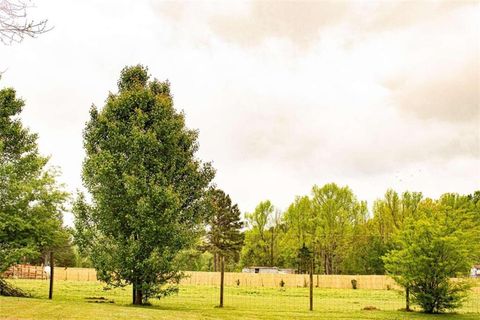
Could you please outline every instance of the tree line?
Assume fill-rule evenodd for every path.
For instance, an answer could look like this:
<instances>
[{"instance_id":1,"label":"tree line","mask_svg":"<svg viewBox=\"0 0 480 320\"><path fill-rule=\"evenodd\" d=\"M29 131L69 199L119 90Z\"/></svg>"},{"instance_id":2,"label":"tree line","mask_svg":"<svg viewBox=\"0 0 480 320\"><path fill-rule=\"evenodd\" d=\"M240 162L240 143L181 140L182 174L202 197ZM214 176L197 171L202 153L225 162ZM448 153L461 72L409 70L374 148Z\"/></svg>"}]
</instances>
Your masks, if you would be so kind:
<instances>
[{"instance_id":1,"label":"tree line","mask_svg":"<svg viewBox=\"0 0 480 320\"><path fill-rule=\"evenodd\" d=\"M467 273L471 263L480 261L480 191L467 195L445 194L437 199L426 198L419 192L398 193L391 189L373 204L373 210L369 212L366 202L358 199L350 188L333 183L313 187L310 194L296 197L284 212L267 200L260 202L253 212L245 213L243 220L239 206L212 182L215 172L213 166L197 158L198 131L186 128L184 113L175 109L169 82L151 78L146 67L139 65L122 69L118 83L118 93L109 93L103 108L92 107L83 133L85 154L81 175L86 192L75 195L71 209L75 215L74 228L67 228L62 223L62 216L72 198L56 180L59 172L47 166L48 159L38 153L37 136L22 125L19 116L25 103L9 88L0 90L0 274L15 263L45 261L48 252L57 252L56 259L62 258L72 264L87 264L95 268L99 279L109 286L120 287L132 285L132 304L146 304L150 298L160 298L176 291L185 270L221 271L222 284L224 271L239 271L246 266L270 266L295 269L298 273L313 272L323 274L390 274L417 299L425 302L425 310L432 312L455 307L461 301L465 288L460 283L452 284L448 278ZM442 292L448 294L449 300L438 299ZM8 285L1 279L0 292ZM425 295L425 287L432 289Z\"/></svg>"},{"instance_id":2,"label":"tree line","mask_svg":"<svg viewBox=\"0 0 480 320\"><path fill-rule=\"evenodd\" d=\"M349 187L340 187L333 182L320 187L314 186L309 196L297 196L284 213L275 208L268 200L260 203L253 212L245 215L249 228L245 232L245 244L241 251L240 267L253 265L292 268L300 272L306 272L302 258L302 248L307 248L312 252L315 262L315 272L322 274L385 274L385 264L383 258L387 252L395 248L397 237L412 224L422 220L428 220L438 225L444 223L449 226L449 231L463 230L470 241L469 246L471 252L476 254L472 260L479 259L478 230L480 223L480 191L468 195L463 195L448 193L437 199L424 198L420 192L406 192L399 194L393 190L387 190L384 196L374 202L372 213L368 212L366 201L359 201Z\"/></svg>"}]
</instances>

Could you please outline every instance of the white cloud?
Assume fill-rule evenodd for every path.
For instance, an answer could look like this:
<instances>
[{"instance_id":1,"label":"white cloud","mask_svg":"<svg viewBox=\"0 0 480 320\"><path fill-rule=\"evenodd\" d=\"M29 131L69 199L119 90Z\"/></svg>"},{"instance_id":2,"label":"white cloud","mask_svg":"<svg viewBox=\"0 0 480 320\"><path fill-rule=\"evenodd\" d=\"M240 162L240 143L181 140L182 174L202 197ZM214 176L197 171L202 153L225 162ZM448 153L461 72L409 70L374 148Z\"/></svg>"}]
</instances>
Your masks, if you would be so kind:
<instances>
[{"instance_id":1,"label":"white cloud","mask_svg":"<svg viewBox=\"0 0 480 320\"><path fill-rule=\"evenodd\" d=\"M322 6L303 4L288 12L263 4L252 13L249 3L190 2L168 5L147 1L38 1L38 14L49 18L55 29L46 35L0 50L1 69L8 68L1 81L2 86L13 86L27 102L23 117L26 124L39 133L41 152L52 155L52 163L62 168L62 179L72 191L81 186L82 132L91 103L101 106L109 91L115 91L119 71L126 65L141 63L148 65L153 76L171 81L176 107L185 110L188 126L200 129L200 157L207 161L212 160L217 170L216 182L246 211L252 210L258 201L268 198L283 209L298 195L308 193L313 185L334 181L340 184L349 184L361 199L372 201L383 194L388 187L421 191L433 198L446 191L472 192L480 180L480 123L474 119L478 112L478 44L478 5L446 7L434 1L431 6L410 4L407 9L383 4L376 10L356 3L339 7L331 6L332 17L315 22ZM259 33L246 42L236 33L246 24L246 34ZM387 19L392 10L404 13L395 21ZM261 13L260 27L248 19ZM304 14L311 18L303 25ZM289 21L279 26L282 17Z\"/></svg>"}]
</instances>

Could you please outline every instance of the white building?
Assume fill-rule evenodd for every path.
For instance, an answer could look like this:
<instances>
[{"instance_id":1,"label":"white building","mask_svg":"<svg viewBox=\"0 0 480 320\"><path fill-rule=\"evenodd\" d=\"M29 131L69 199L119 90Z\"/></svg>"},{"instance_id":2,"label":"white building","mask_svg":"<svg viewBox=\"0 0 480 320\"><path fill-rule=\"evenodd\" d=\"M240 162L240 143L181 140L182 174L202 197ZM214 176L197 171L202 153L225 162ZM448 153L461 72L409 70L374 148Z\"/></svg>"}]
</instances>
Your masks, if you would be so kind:
<instances>
[{"instance_id":1,"label":"white building","mask_svg":"<svg viewBox=\"0 0 480 320\"><path fill-rule=\"evenodd\" d=\"M252 273L273 274L294 274L296 270L292 269L280 269L277 267L267 267L257 266L253 266L251 267L246 267L242 269L243 274L244 273Z\"/></svg>"}]
</instances>

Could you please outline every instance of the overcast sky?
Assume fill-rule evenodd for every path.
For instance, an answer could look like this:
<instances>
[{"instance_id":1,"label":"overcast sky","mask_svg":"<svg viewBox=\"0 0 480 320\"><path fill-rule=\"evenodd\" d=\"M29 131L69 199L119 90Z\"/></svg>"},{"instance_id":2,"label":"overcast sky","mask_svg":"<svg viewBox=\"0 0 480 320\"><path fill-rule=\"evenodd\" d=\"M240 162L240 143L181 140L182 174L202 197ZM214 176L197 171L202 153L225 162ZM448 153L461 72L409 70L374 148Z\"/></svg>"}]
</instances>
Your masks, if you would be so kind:
<instances>
[{"instance_id":1,"label":"overcast sky","mask_svg":"<svg viewBox=\"0 0 480 320\"><path fill-rule=\"evenodd\" d=\"M54 29L36 39L28 39L19 44L0 47L0 69L5 70L0 81L0 87L12 86L27 103L23 113L24 123L39 135L40 150L63 172L60 178L71 192L81 187L80 171L83 158L82 133L92 103L101 108L109 91L115 92L120 70L125 66L140 63L148 66L152 76L171 81L176 108L185 111L188 126L200 130L200 159L212 161L217 171L215 182L230 195L243 211L251 211L260 200L270 199L279 209L285 209L295 196L309 193L314 184L322 185L329 182L350 186L359 198L371 204L388 189L422 191L426 196L436 197L445 192L469 193L480 188L480 85L479 81L480 9L479 2L297 2L234 2L230 1L202 2L36 0L37 8L31 12L32 17L46 17Z\"/></svg>"}]
</instances>

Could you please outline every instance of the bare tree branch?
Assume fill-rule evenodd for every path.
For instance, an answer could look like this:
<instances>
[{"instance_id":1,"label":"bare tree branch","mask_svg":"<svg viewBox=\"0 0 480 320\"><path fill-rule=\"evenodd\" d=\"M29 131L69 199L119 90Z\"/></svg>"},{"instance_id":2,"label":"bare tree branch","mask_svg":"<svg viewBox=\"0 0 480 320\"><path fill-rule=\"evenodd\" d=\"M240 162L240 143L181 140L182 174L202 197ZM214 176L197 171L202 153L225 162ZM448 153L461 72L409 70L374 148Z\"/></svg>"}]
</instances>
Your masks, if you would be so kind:
<instances>
[{"instance_id":1,"label":"bare tree branch","mask_svg":"<svg viewBox=\"0 0 480 320\"><path fill-rule=\"evenodd\" d=\"M14 42L21 42L26 37L30 37L34 38L38 35L50 31L52 28L47 25L48 19L37 21L27 19L27 10L33 6L32 1L14 0L0 0L0 41L5 44L10 44Z\"/></svg>"}]
</instances>

